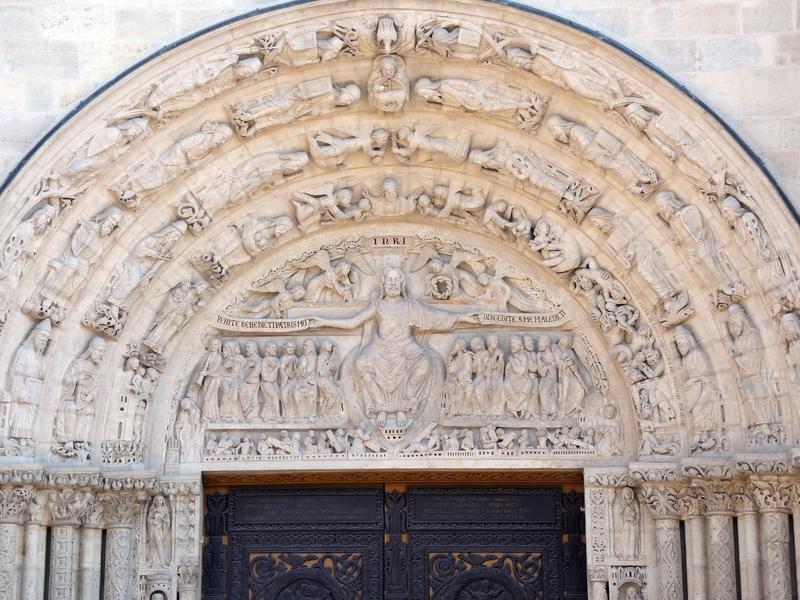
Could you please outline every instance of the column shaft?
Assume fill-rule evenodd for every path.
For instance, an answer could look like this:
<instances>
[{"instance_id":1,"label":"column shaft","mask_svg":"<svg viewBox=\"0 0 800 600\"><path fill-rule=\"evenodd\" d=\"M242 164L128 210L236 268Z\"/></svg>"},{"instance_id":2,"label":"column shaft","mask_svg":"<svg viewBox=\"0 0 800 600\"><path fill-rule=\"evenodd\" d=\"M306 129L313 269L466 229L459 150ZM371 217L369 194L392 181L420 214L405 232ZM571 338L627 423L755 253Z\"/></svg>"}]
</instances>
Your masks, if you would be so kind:
<instances>
[{"instance_id":1,"label":"column shaft","mask_svg":"<svg viewBox=\"0 0 800 600\"><path fill-rule=\"evenodd\" d=\"M18 533L19 525L12 523L0 523L0 600L16 600L17 576L17 561Z\"/></svg>"},{"instance_id":2,"label":"column shaft","mask_svg":"<svg viewBox=\"0 0 800 600\"><path fill-rule=\"evenodd\" d=\"M49 600L77 600L78 582L78 530L76 526L67 524L60 524L52 527L51 534L49 592Z\"/></svg>"},{"instance_id":3,"label":"column shaft","mask_svg":"<svg viewBox=\"0 0 800 600\"><path fill-rule=\"evenodd\" d=\"M683 600L683 581L681 559L680 528L678 519L673 518L656 518L656 530L657 562L659 570L658 577L659 585L658 600Z\"/></svg>"},{"instance_id":4,"label":"column shaft","mask_svg":"<svg viewBox=\"0 0 800 600\"><path fill-rule=\"evenodd\" d=\"M685 524L687 560L687 587L689 600L708 600L707 588L706 543L706 531L703 517L697 516L686 517Z\"/></svg>"},{"instance_id":5,"label":"column shaft","mask_svg":"<svg viewBox=\"0 0 800 600\"><path fill-rule=\"evenodd\" d=\"M21 596L22 600L43 600L45 570L43 566L46 559L46 527L39 522L27 522L24 528L24 558L22 578L22 591Z\"/></svg>"},{"instance_id":6,"label":"column shaft","mask_svg":"<svg viewBox=\"0 0 800 600\"><path fill-rule=\"evenodd\" d=\"M607 590L607 582L601 581L591 581L590 584L590 593L589 600L608 600L609 596Z\"/></svg>"},{"instance_id":7,"label":"column shaft","mask_svg":"<svg viewBox=\"0 0 800 600\"><path fill-rule=\"evenodd\" d=\"M710 579L709 583L710 597L716 600L736 600L736 584L735 561L734 538L732 517L728 514L710 514L708 518L708 529L709 549L708 556Z\"/></svg>"},{"instance_id":8,"label":"column shaft","mask_svg":"<svg viewBox=\"0 0 800 600\"><path fill-rule=\"evenodd\" d=\"M107 530L105 565L105 588L103 592L103 600L129 600L129 590L131 554L133 543L133 529L120 527Z\"/></svg>"},{"instance_id":9,"label":"column shaft","mask_svg":"<svg viewBox=\"0 0 800 600\"><path fill-rule=\"evenodd\" d=\"M738 519L740 566L740 580L742 600L761 600L762 596L761 591L760 548L757 514L748 512L739 514Z\"/></svg>"},{"instance_id":10,"label":"column shaft","mask_svg":"<svg viewBox=\"0 0 800 600\"><path fill-rule=\"evenodd\" d=\"M89 528L83 527L80 533L80 546L79 586L80 592L78 598L83 599L95 599L100 597L100 573L102 545L102 530L97 528Z\"/></svg>"},{"instance_id":11,"label":"column shaft","mask_svg":"<svg viewBox=\"0 0 800 600\"><path fill-rule=\"evenodd\" d=\"M773 600L791 600L791 585L788 515L782 512L771 511L761 513L762 555L762 570L765 592L764 597Z\"/></svg>"}]
</instances>

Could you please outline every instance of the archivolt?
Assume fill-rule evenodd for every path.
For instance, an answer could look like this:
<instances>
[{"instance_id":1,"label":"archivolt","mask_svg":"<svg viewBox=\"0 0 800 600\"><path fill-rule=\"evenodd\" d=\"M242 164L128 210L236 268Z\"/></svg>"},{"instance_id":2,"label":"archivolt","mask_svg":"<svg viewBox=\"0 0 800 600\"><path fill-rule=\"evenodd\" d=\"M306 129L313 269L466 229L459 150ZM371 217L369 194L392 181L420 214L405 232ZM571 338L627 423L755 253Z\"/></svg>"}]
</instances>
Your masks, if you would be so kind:
<instances>
[{"instance_id":1,"label":"archivolt","mask_svg":"<svg viewBox=\"0 0 800 600\"><path fill-rule=\"evenodd\" d=\"M625 458L714 456L793 445L796 435L795 391L800 333L795 254L798 228L782 197L743 148L704 109L666 80L622 51L551 18L487 3L449 1L432 13L411 2L322 2L250 16L212 30L164 52L107 88L47 140L3 192L2 217L5 227L0 286L1 362L9 371L1 424L2 451L13 460L96 461L123 462L160 468L173 445L174 418L205 336L215 333L216 317L266 271L334 240L397 232L469 240L490 255L503 255L560 295L576 326L600 353L613 402L626 435ZM193 300L177 335L148 341L148 330L181 284ZM139 375L130 358L143 364L148 403L137 418L125 379ZM388 193L412 203L414 209L380 214L374 202ZM332 222L316 233L315 213L290 202L304 192ZM656 427L644 404L657 404L662 395L677 413ZM139 434L118 425L120 409L143 422ZM91 381L82 392L81 373Z\"/></svg>"}]
</instances>

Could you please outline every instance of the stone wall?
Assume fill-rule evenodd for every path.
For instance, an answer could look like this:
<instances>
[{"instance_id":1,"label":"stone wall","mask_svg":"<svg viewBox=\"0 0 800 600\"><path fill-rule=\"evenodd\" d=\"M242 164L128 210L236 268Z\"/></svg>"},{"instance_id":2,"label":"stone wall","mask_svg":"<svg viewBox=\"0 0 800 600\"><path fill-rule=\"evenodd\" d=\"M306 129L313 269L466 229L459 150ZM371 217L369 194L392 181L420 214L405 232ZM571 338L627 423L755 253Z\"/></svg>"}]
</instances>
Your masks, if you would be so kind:
<instances>
[{"instance_id":1,"label":"stone wall","mask_svg":"<svg viewBox=\"0 0 800 600\"><path fill-rule=\"evenodd\" d=\"M625 45L663 69L726 119L766 164L789 197L800 206L800 68L800 0L527 0L522 1L600 32ZM142 0L4 0L0 6L0 161L0 176L6 175L39 138L83 98L124 69L175 40L226 19L276 2L265 0L173 0L167 3Z\"/></svg>"}]
</instances>

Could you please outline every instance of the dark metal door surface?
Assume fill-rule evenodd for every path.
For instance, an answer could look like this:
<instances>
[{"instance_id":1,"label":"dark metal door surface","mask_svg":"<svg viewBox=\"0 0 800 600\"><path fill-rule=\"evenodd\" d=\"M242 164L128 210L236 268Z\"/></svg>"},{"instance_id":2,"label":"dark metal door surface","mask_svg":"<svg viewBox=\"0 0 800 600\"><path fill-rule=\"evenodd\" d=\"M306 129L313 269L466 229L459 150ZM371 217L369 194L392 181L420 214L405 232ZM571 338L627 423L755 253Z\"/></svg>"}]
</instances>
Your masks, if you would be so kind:
<instances>
[{"instance_id":1,"label":"dark metal door surface","mask_svg":"<svg viewBox=\"0 0 800 600\"><path fill-rule=\"evenodd\" d=\"M351 488L233 488L226 494L208 495L203 572L203 599L262 600L555 600L586 598L585 555L582 536L582 497L574 492L565 496L560 489L526 488L453 488L413 487L400 491L385 491L383 487Z\"/></svg>"}]
</instances>

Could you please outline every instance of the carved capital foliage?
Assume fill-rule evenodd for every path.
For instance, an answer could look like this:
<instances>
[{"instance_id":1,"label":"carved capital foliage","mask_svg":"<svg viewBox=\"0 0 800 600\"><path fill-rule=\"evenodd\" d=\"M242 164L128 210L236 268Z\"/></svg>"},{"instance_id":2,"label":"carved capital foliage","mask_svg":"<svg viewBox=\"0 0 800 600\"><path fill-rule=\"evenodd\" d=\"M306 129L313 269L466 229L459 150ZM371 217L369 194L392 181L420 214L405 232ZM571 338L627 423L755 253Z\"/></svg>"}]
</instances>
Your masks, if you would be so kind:
<instances>
[{"instance_id":1,"label":"carved capital foliage","mask_svg":"<svg viewBox=\"0 0 800 600\"><path fill-rule=\"evenodd\" d=\"M700 516L706 511L706 499L700 490L694 487L690 487L681 491L677 501L678 511L683 518Z\"/></svg>"},{"instance_id":2,"label":"carved capital foliage","mask_svg":"<svg viewBox=\"0 0 800 600\"><path fill-rule=\"evenodd\" d=\"M751 482L751 487L754 500L759 511L763 512L772 511L788 511L791 506L792 499L794 495L794 485L788 482L776 479L768 480L753 479Z\"/></svg>"},{"instance_id":3,"label":"carved capital foliage","mask_svg":"<svg viewBox=\"0 0 800 600\"><path fill-rule=\"evenodd\" d=\"M716 480L718 481L704 482L700 483L699 492L701 495L706 508L706 512L710 514L726 514L731 513L734 509L734 490L730 482Z\"/></svg>"},{"instance_id":4,"label":"carved capital foliage","mask_svg":"<svg viewBox=\"0 0 800 600\"><path fill-rule=\"evenodd\" d=\"M108 521L108 527L121 528L131 528L137 525L141 512L146 506L148 496L143 493L105 493L99 496L100 501L103 505Z\"/></svg>"},{"instance_id":5,"label":"carved capital foliage","mask_svg":"<svg viewBox=\"0 0 800 600\"><path fill-rule=\"evenodd\" d=\"M49 492L47 497L51 520L56 523L71 524L77 525L93 509L96 498L95 493L87 490L76 490L69 488L65 488L61 490Z\"/></svg>"},{"instance_id":6,"label":"carved capital foliage","mask_svg":"<svg viewBox=\"0 0 800 600\"><path fill-rule=\"evenodd\" d=\"M178 584L179 588L196 589L199 582L200 569L198 564L195 563L191 564L183 564L178 566L177 569Z\"/></svg>"},{"instance_id":7,"label":"carved capital foliage","mask_svg":"<svg viewBox=\"0 0 800 600\"><path fill-rule=\"evenodd\" d=\"M590 566L586 568L589 581L596 582L604 582L608 581L608 567L604 566Z\"/></svg>"},{"instance_id":8,"label":"carved capital foliage","mask_svg":"<svg viewBox=\"0 0 800 600\"><path fill-rule=\"evenodd\" d=\"M630 477L632 481L651 482L676 482L682 479L680 466L671 464L635 463L631 463L630 467Z\"/></svg>"},{"instance_id":9,"label":"carved capital foliage","mask_svg":"<svg viewBox=\"0 0 800 600\"><path fill-rule=\"evenodd\" d=\"M751 489L746 485L740 483L734 486L732 493L733 507L734 511L738 514L754 513L758 510Z\"/></svg>"},{"instance_id":10,"label":"carved capital foliage","mask_svg":"<svg viewBox=\"0 0 800 600\"><path fill-rule=\"evenodd\" d=\"M41 482L43 477L42 467L34 466L29 467L25 466L14 466L0 469L0 484L35 484Z\"/></svg>"},{"instance_id":11,"label":"carved capital foliage","mask_svg":"<svg viewBox=\"0 0 800 600\"><path fill-rule=\"evenodd\" d=\"M663 518L667 518L678 519L681 506L679 500L681 496L677 487L662 485L653 485L645 484L642 489L643 493L642 496L645 502L652 512L656 519Z\"/></svg>"},{"instance_id":12,"label":"carved capital foliage","mask_svg":"<svg viewBox=\"0 0 800 600\"><path fill-rule=\"evenodd\" d=\"M2 487L0 490L0 523L20 523L27 508L32 494L32 490L28 488L16 487Z\"/></svg>"}]
</instances>

